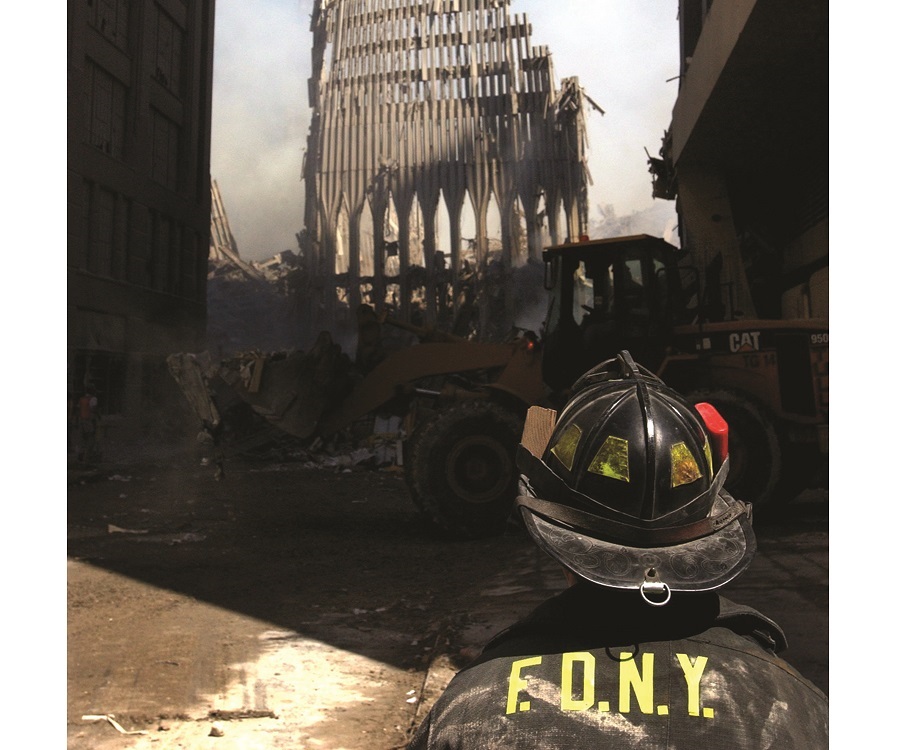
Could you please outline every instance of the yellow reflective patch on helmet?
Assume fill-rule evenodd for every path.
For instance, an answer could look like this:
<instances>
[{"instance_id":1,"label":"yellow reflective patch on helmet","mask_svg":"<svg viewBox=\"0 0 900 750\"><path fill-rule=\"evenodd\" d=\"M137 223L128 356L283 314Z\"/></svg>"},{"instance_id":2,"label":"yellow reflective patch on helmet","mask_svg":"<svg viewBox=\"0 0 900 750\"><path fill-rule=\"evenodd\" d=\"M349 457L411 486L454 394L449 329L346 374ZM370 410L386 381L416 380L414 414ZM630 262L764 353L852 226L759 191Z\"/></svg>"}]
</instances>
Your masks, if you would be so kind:
<instances>
[{"instance_id":1,"label":"yellow reflective patch on helmet","mask_svg":"<svg viewBox=\"0 0 900 750\"><path fill-rule=\"evenodd\" d=\"M573 466L575 453L582 434L581 428L577 425L572 424L562 434L556 444L550 452L560 460L567 470L571 471Z\"/></svg>"},{"instance_id":2,"label":"yellow reflective patch on helmet","mask_svg":"<svg viewBox=\"0 0 900 750\"><path fill-rule=\"evenodd\" d=\"M694 482L702 476L699 467L695 458L684 442L680 442L671 446L672 470L672 486L673 488Z\"/></svg>"},{"instance_id":3,"label":"yellow reflective patch on helmet","mask_svg":"<svg viewBox=\"0 0 900 750\"><path fill-rule=\"evenodd\" d=\"M710 445L707 439L704 444L703 450L705 455L711 476L713 475L713 465Z\"/></svg>"},{"instance_id":4,"label":"yellow reflective patch on helmet","mask_svg":"<svg viewBox=\"0 0 900 750\"><path fill-rule=\"evenodd\" d=\"M608 436L596 454L588 468L589 472L609 477L626 482L630 482L629 468L628 440L613 436Z\"/></svg>"}]
</instances>

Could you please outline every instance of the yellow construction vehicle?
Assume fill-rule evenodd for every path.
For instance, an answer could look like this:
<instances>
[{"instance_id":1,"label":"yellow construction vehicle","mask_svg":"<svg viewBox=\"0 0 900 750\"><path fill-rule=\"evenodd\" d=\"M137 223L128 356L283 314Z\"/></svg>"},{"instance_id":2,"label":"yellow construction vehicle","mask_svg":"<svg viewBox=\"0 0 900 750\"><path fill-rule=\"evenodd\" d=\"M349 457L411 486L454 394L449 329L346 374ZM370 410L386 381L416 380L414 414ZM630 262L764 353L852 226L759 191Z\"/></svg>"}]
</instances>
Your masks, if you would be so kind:
<instances>
[{"instance_id":1,"label":"yellow construction vehicle","mask_svg":"<svg viewBox=\"0 0 900 750\"><path fill-rule=\"evenodd\" d=\"M529 405L562 406L569 388L584 371L624 349L691 400L713 403L729 424L731 467L726 485L734 495L763 509L774 509L826 476L828 439L828 321L743 319L730 308L719 289L701 288L699 271L683 263L685 253L660 238L641 235L564 244L544 250L547 314L541 334L525 331L506 343L475 342L389 320L418 334L419 342L376 359L368 372L359 372L325 332L310 352L272 356L252 355L216 365L193 355L172 355L169 366L198 412L211 441L223 444L241 435L223 416L223 405L248 420L247 407L272 427L301 439L328 438L375 414L390 414L403 418L403 464L413 501L436 525L454 534L473 537L497 534L505 527L519 481L513 457Z\"/></svg>"}]
</instances>

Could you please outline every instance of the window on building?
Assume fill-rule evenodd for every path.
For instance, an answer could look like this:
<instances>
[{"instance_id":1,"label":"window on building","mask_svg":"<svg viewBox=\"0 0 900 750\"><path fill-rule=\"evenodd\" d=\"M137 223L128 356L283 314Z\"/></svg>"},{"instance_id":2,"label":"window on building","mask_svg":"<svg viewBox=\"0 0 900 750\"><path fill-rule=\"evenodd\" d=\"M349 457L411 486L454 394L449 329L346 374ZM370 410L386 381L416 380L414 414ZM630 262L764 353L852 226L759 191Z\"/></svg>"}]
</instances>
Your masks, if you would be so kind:
<instances>
[{"instance_id":1,"label":"window on building","mask_svg":"<svg viewBox=\"0 0 900 750\"><path fill-rule=\"evenodd\" d=\"M181 292L183 296L189 299L197 299L198 295L196 274L197 266L196 258L198 245L196 233L188 229L184 229L182 241L182 252L181 267L182 271L181 288Z\"/></svg>"},{"instance_id":2,"label":"window on building","mask_svg":"<svg viewBox=\"0 0 900 750\"><path fill-rule=\"evenodd\" d=\"M88 138L92 146L117 159L123 158L124 148L126 93L125 85L94 63L90 61L87 66L90 119Z\"/></svg>"},{"instance_id":3,"label":"window on building","mask_svg":"<svg viewBox=\"0 0 900 750\"><path fill-rule=\"evenodd\" d=\"M180 295L182 290L181 268L184 250L182 241L183 227L178 222L173 222L172 227L169 246L168 279L167 279L166 290L171 293Z\"/></svg>"},{"instance_id":4,"label":"window on building","mask_svg":"<svg viewBox=\"0 0 900 750\"><path fill-rule=\"evenodd\" d=\"M178 184L178 178L179 126L156 109L151 109L152 144L152 177L161 184L173 190L177 190Z\"/></svg>"},{"instance_id":5,"label":"window on building","mask_svg":"<svg viewBox=\"0 0 900 750\"><path fill-rule=\"evenodd\" d=\"M111 262L115 237L115 206L116 196L113 192L98 186L94 186L90 193L87 270L98 275L111 276Z\"/></svg>"},{"instance_id":6,"label":"window on building","mask_svg":"<svg viewBox=\"0 0 900 750\"><path fill-rule=\"evenodd\" d=\"M127 279L129 258L129 232L131 217L131 202L121 195L117 195L114 223L111 265L111 277L122 281Z\"/></svg>"},{"instance_id":7,"label":"window on building","mask_svg":"<svg viewBox=\"0 0 900 750\"><path fill-rule=\"evenodd\" d=\"M88 7L88 14L89 22L108 39L119 48L124 50L127 46L128 16L129 0L86 0Z\"/></svg>"},{"instance_id":8,"label":"window on building","mask_svg":"<svg viewBox=\"0 0 900 750\"><path fill-rule=\"evenodd\" d=\"M152 222L152 259L153 289L160 291L169 291L168 287L170 252L172 233L172 222L168 217L158 214L154 214Z\"/></svg>"},{"instance_id":9,"label":"window on building","mask_svg":"<svg viewBox=\"0 0 900 750\"><path fill-rule=\"evenodd\" d=\"M193 271L185 268L192 264L194 259L193 236L182 224L162 214L155 214L152 220L152 242L153 254L152 267L153 281L152 288L159 291L193 298L194 293Z\"/></svg>"},{"instance_id":10,"label":"window on building","mask_svg":"<svg viewBox=\"0 0 900 750\"><path fill-rule=\"evenodd\" d=\"M87 253L83 268L91 272L100 275L123 280L127 277L127 238L130 207L128 201L116 193L96 184L88 183L85 192L87 199Z\"/></svg>"},{"instance_id":11,"label":"window on building","mask_svg":"<svg viewBox=\"0 0 900 750\"><path fill-rule=\"evenodd\" d=\"M126 363L124 354L111 352L82 350L75 353L73 388L80 392L87 386L93 386L98 400L98 411L103 416L117 415L123 413L126 376ZM74 394L76 399L80 396L81 392Z\"/></svg>"},{"instance_id":12,"label":"window on building","mask_svg":"<svg viewBox=\"0 0 900 750\"><path fill-rule=\"evenodd\" d=\"M181 73L184 31L174 20L157 5L155 9L156 14L155 37L155 52L156 62L154 75L155 79L177 96L181 95L182 78Z\"/></svg>"}]
</instances>

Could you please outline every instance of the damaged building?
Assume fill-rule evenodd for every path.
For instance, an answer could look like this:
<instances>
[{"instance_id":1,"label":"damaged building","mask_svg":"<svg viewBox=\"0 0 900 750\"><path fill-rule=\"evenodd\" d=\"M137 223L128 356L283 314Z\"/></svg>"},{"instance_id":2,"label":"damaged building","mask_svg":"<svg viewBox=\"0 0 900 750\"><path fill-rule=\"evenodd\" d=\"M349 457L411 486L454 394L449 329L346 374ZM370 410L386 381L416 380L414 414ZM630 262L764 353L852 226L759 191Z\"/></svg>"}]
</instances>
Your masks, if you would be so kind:
<instances>
[{"instance_id":1,"label":"damaged building","mask_svg":"<svg viewBox=\"0 0 900 750\"><path fill-rule=\"evenodd\" d=\"M304 225L299 241L308 281L308 314L324 328L352 320L361 302L391 313L403 321L447 327L458 334L487 338L489 321L501 314L508 330L525 302L509 294L512 270L539 264L542 247L584 235L588 225L585 104L598 108L572 77L556 85L550 49L531 45L531 26L525 15L510 13L510 0L316 0L311 20L313 40L309 101L313 111L303 169L306 194ZM499 224L499 237L491 235L488 223Z\"/></svg>"}]
</instances>

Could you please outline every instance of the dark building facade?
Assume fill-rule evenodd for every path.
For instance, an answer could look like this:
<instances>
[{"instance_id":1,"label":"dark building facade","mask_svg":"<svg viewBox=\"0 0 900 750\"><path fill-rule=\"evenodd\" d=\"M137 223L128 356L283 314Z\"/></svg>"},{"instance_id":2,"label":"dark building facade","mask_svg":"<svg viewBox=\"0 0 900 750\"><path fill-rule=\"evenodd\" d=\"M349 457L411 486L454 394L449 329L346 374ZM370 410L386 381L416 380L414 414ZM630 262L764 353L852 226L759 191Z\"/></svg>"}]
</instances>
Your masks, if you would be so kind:
<instances>
[{"instance_id":1,"label":"dark building facade","mask_svg":"<svg viewBox=\"0 0 900 750\"><path fill-rule=\"evenodd\" d=\"M828 184L829 122L828 9L827 0L679 0L681 50L680 88L661 154L655 166L654 196L677 199L682 246L690 249L699 268L714 269L729 289L729 303L747 318L828 318Z\"/></svg>"},{"instance_id":2,"label":"dark building facade","mask_svg":"<svg viewBox=\"0 0 900 750\"><path fill-rule=\"evenodd\" d=\"M164 358L171 352L202 349L206 324L206 278L210 231L210 144L215 0L69 0L67 36L68 80L67 213L68 390L77 398L88 383L95 388L104 422L126 436L152 424L162 402L172 394Z\"/></svg>"}]
</instances>

